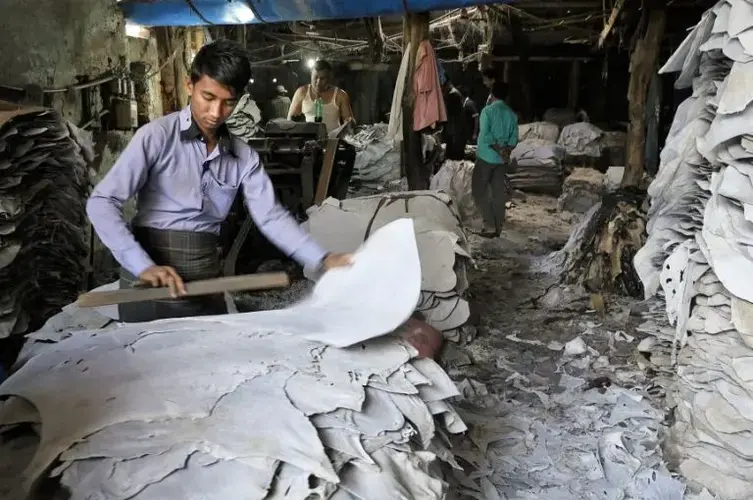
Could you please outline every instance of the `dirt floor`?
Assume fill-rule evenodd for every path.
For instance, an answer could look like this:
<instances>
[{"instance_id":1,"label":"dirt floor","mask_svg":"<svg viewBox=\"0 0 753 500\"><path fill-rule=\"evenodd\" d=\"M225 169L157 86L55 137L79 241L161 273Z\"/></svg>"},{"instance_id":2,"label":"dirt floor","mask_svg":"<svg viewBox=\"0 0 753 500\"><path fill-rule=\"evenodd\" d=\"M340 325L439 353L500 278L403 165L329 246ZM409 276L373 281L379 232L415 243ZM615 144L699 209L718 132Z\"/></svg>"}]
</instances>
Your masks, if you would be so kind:
<instances>
[{"instance_id":1,"label":"dirt floor","mask_svg":"<svg viewBox=\"0 0 753 500\"><path fill-rule=\"evenodd\" d=\"M470 298L479 326L477 339L465 346L447 345L442 362L452 377L461 384L467 397L459 412L470 428L470 440L458 444L467 464L477 471L470 476L456 474L460 497L519 499L650 498L644 489L659 478L667 491L680 491L683 487L668 475L661 458L660 439L664 432L662 398L638 364L637 344L642 336L634 329L643 320L630 314L636 300L606 296L604 313L592 309L591 296L582 289L557 285L556 277L543 272L549 254L564 246L577 215L557 213L555 198L530 196L509 210L505 229L499 239L472 238L475 267L469 274Z\"/></svg>"}]
</instances>

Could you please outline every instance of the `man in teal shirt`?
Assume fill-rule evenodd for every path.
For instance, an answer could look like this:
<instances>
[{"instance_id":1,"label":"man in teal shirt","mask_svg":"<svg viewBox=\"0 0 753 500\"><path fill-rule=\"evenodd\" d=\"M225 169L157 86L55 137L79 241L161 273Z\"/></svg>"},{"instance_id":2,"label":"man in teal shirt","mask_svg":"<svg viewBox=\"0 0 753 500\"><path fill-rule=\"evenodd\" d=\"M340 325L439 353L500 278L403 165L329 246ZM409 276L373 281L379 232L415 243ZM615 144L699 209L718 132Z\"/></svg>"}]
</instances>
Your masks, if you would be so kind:
<instances>
[{"instance_id":1,"label":"man in teal shirt","mask_svg":"<svg viewBox=\"0 0 753 500\"><path fill-rule=\"evenodd\" d=\"M518 125L517 116L504 101L507 97L507 85L501 81L494 81L492 88L492 98L490 103L484 107L480 115L477 157L472 179L472 194L477 205L482 213L484 225L481 234L485 236L499 236L505 217L505 205L512 193L506 173L514 171L514 166L510 160L510 154L518 141Z\"/></svg>"}]
</instances>

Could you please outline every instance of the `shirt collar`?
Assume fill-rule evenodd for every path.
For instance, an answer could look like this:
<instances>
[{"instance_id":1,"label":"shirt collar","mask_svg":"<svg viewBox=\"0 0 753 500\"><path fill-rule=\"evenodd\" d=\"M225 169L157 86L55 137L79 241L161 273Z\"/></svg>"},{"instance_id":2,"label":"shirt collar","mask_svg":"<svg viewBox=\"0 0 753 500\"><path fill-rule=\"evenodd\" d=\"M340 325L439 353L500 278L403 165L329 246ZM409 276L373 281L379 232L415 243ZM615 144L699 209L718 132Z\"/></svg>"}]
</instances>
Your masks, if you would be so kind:
<instances>
[{"instance_id":1,"label":"shirt collar","mask_svg":"<svg viewBox=\"0 0 753 500\"><path fill-rule=\"evenodd\" d=\"M181 141L199 140L204 143L203 136L197 124L192 116L190 105L183 108L180 112L180 137ZM218 145L221 154L227 153L235 155L232 145L232 136L226 124L224 122L217 131Z\"/></svg>"}]
</instances>

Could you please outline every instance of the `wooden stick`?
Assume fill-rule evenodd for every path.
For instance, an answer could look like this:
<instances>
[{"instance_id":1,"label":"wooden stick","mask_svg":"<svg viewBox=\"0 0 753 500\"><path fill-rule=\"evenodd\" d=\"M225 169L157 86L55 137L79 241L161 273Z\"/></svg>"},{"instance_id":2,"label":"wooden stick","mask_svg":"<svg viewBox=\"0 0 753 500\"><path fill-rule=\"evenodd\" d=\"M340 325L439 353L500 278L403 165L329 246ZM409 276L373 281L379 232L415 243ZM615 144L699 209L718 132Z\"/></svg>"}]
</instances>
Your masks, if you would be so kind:
<instances>
[{"instance_id":1,"label":"wooden stick","mask_svg":"<svg viewBox=\"0 0 753 500\"><path fill-rule=\"evenodd\" d=\"M335 138L327 140L325 148L321 171L314 202L316 205L320 205L327 197L328 192L333 171L335 156L336 155L339 140Z\"/></svg>"},{"instance_id":2,"label":"wooden stick","mask_svg":"<svg viewBox=\"0 0 753 500\"><path fill-rule=\"evenodd\" d=\"M602 48L605 41L613 27L622 8L626 0L617 0L611 12L607 22L604 26L598 40L598 48Z\"/></svg>"},{"instance_id":3,"label":"wooden stick","mask_svg":"<svg viewBox=\"0 0 753 500\"><path fill-rule=\"evenodd\" d=\"M288 275L283 272L245 275L195 281L186 283L187 294L180 297L186 297L208 295L219 293L249 290L263 290L277 288L283 288L291 284ZM168 287L158 288L135 288L98 292L89 292L80 295L76 303L80 307L99 307L118 304L154 300L163 300L172 298Z\"/></svg>"}]
</instances>

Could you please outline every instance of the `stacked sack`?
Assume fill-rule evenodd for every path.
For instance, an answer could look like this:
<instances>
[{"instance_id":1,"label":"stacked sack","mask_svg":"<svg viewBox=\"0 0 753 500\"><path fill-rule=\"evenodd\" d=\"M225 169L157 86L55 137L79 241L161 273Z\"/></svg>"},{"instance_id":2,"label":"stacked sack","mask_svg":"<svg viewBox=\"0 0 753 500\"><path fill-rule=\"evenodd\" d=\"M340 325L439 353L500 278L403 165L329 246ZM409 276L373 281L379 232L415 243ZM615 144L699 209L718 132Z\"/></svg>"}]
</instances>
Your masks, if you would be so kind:
<instances>
[{"instance_id":1,"label":"stacked sack","mask_svg":"<svg viewBox=\"0 0 753 500\"><path fill-rule=\"evenodd\" d=\"M0 472L7 457L19 476L0 479L2 498L26 498L29 490L49 478L58 480L74 498L153 500L188 498L292 499L445 498L448 486L439 476L437 458L459 468L444 439L467 429L447 400L459 394L452 381L434 361L417 357L417 350L400 338L380 336L398 327L411 313L420 291L418 252L412 220L400 220L377 232L356 256L353 267L323 276L310 297L287 309L221 316L163 320L155 323L125 324L109 330L69 332L66 339L37 351L0 387L0 396L9 397L0 407L0 432L25 423L41 434L38 446L29 463L35 442L21 447L23 432L18 429L0 441Z\"/></svg>"},{"instance_id":2,"label":"stacked sack","mask_svg":"<svg viewBox=\"0 0 753 500\"><path fill-rule=\"evenodd\" d=\"M251 98L250 94L244 94L239 101L232 114L226 121L228 130L235 135L245 141L261 136L263 132L262 127L262 114L256 102Z\"/></svg>"},{"instance_id":3,"label":"stacked sack","mask_svg":"<svg viewBox=\"0 0 753 500\"><path fill-rule=\"evenodd\" d=\"M557 143L556 142L560 132L558 125L554 123L546 122L531 122L533 123L522 124L518 126L519 131L518 136L519 141L523 141L529 139L539 139Z\"/></svg>"},{"instance_id":4,"label":"stacked sack","mask_svg":"<svg viewBox=\"0 0 753 500\"><path fill-rule=\"evenodd\" d=\"M509 175L510 181L513 187L525 192L558 195L562 189L563 179L562 160L565 154L563 147L548 139L531 138L522 140L516 145L511 154L511 159L517 163L517 170Z\"/></svg>"},{"instance_id":5,"label":"stacked sack","mask_svg":"<svg viewBox=\"0 0 753 500\"><path fill-rule=\"evenodd\" d=\"M356 249L377 229L395 220L408 217L414 219L421 265L422 287L422 296L416 308L425 316L426 323L443 332L444 336L451 341L463 343L470 341L475 335L475 327L466 324L470 315L469 305L463 296L468 287L466 266L470 258L466 237L450 196L444 193L431 191L413 191L350 199L341 201L331 198L324 201L321 206L309 208L306 227L315 239L331 252L350 252Z\"/></svg>"},{"instance_id":6,"label":"stacked sack","mask_svg":"<svg viewBox=\"0 0 753 500\"><path fill-rule=\"evenodd\" d=\"M395 142L387 137L387 124L380 123L372 125L360 126L356 134L347 136L346 141L356 147L357 153L350 185L351 195L371 195L383 190L389 184L400 180L401 169L400 162L400 151L399 142Z\"/></svg>"},{"instance_id":7,"label":"stacked sack","mask_svg":"<svg viewBox=\"0 0 753 500\"><path fill-rule=\"evenodd\" d=\"M474 163L470 161L461 161L445 160L439 170L432 178L430 184L430 189L436 191L443 191L451 196L462 223L467 227L480 227L481 215L479 210L474 201L472 191L472 179L474 167Z\"/></svg>"},{"instance_id":8,"label":"stacked sack","mask_svg":"<svg viewBox=\"0 0 753 500\"><path fill-rule=\"evenodd\" d=\"M86 257L88 252L85 204L90 186L89 165L93 159L93 151L75 127L65 122L57 112L38 108L26 109L0 101L0 231L0 338L23 333L31 327L39 327L42 322L75 298L81 289L86 273Z\"/></svg>"},{"instance_id":9,"label":"stacked sack","mask_svg":"<svg viewBox=\"0 0 753 500\"><path fill-rule=\"evenodd\" d=\"M691 481L706 487L726 500L748 499L753 488L753 412L753 371L747 372L753 365L753 255L750 250L753 239L753 138L748 133L753 115L753 92L749 83L753 77L753 6L744 0L720 2L706 13L661 71L680 73L676 85L679 89L692 85L694 94L678 108L661 160L660 170L649 190L652 200L647 243L634 261L648 295L664 295L667 318L675 329L657 328L659 333L651 348L663 362L675 365L678 376L673 397L677 406L669 444L680 461L679 470Z\"/></svg>"},{"instance_id":10,"label":"stacked sack","mask_svg":"<svg viewBox=\"0 0 753 500\"><path fill-rule=\"evenodd\" d=\"M602 157L602 130L590 123L586 122L578 122L563 127L558 140L558 144L564 148L567 156L576 159L589 158L593 159Z\"/></svg>"}]
</instances>

